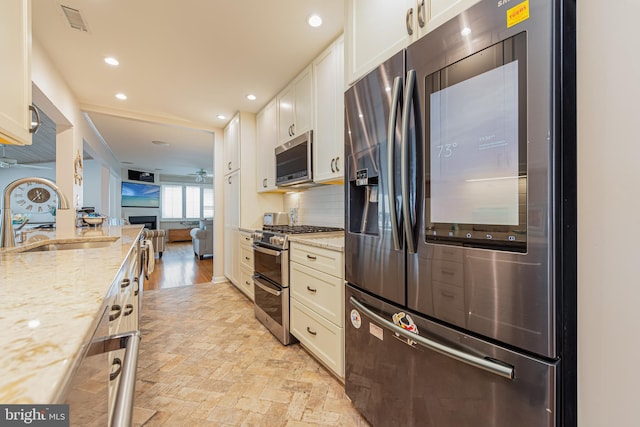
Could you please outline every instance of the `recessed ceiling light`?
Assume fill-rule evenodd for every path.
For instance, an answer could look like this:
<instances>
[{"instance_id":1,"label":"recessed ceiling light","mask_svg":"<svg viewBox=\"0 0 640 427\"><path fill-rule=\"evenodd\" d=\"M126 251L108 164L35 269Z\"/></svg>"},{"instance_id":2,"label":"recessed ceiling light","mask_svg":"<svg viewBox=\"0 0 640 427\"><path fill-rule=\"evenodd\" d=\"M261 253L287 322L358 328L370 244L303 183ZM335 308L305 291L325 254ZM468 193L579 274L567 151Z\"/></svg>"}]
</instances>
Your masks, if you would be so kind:
<instances>
[{"instance_id":1,"label":"recessed ceiling light","mask_svg":"<svg viewBox=\"0 0 640 427\"><path fill-rule=\"evenodd\" d=\"M461 31L461 35L463 36L467 36L471 33L471 29L468 27L464 27Z\"/></svg>"},{"instance_id":2,"label":"recessed ceiling light","mask_svg":"<svg viewBox=\"0 0 640 427\"><path fill-rule=\"evenodd\" d=\"M311 14L307 19L307 23L312 27L318 27L322 25L322 19L319 15L315 14Z\"/></svg>"},{"instance_id":3,"label":"recessed ceiling light","mask_svg":"<svg viewBox=\"0 0 640 427\"><path fill-rule=\"evenodd\" d=\"M256 100L256 96L253 94L249 94L245 97L249 100L252 100L250 101Z\"/></svg>"},{"instance_id":4,"label":"recessed ceiling light","mask_svg":"<svg viewBox=\"0 0 640 427\"><path fill-rule=\"evenodd\" d=\"M222 114L220 114L216 116L218 120L219 119L222 120L226 119L226 116Z\"/></svg>"},{"instance_id":5,"label":"recessed ceiling light","mask_svg":"<svg viewBox=\"0 0 640 427\"><path fill-rule=\"evenodd\" d=\"M128 96L123 93L119 93L115 95L117 99L122 100L126 100Z\"/></svg>"},{"instance_id":6,"label":"recessed ceiling light","mask_svg":"<svg viewBox=\"0 0 640 427\"><path fill-rule=\"evenodd\" d=\"M152 143L156 145L165 147L170 145L170 143L163 141L153 140Z\"/></svg>"},{"instance_id":7,"label":"recessed ceiling light","mask_svg":"<svg viewBox=\"0 0 640 427\"><path fill-rule=\"evenodd\" d=\"M105 63L112 66L117 66L119 65L119 61L116 58L112 57L105 57L104 60Z\"/></svg>"}]
</instances>

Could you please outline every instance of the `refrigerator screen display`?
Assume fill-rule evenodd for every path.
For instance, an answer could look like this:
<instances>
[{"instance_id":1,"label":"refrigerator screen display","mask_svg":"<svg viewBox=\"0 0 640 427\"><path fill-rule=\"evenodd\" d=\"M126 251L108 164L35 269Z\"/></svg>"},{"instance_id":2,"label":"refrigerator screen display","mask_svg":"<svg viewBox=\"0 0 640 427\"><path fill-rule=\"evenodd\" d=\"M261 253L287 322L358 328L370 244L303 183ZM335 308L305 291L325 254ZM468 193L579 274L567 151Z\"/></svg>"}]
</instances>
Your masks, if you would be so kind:
<instances>
[{"instance_id":1,"label":"refrigerator screen display","mask_svg":"<svg viewBox=\"0 0 640 427\"><path fill-rule=\"evenodd\" d=\"M426 182L425 241L498 249L521 252L526 252L528 207L527 200L527 80L526 33L521 33L473 54L425 77L425 156Z\"/></svg>"},{"instance_id":2,"label":"refrigerator screen display","mask_svg":"<svg viewBox=\"0 0 640 427\"><path fill-rule=\"evenodd\" d=\"M519 176L518 149L518 61L514 61L438 91L430 95L430 147L431 195L430 216L432 222L445 223L494 225L519 225L518 184Z\"/></svg>"}]
</instances>

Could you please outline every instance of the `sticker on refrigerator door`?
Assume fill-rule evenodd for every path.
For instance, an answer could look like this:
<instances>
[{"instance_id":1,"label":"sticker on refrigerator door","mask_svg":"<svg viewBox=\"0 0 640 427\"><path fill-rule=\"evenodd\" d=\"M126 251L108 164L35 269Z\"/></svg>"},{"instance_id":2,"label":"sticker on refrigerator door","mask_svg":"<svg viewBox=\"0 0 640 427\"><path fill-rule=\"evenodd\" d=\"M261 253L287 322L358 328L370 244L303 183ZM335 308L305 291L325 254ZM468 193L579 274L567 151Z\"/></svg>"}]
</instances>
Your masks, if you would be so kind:
<instances>
[{"instance_id":1,"label":"sticker on refrigerator door","mask_svg":"<svg viewBox=\"0 0 640 427\"><path fill-rule=\"evenodd\" d=\"M419 334L417 326L409 315L403 312L399 312L394 314L392 318L395 325L401 327L401 328L414 333Z\"/></svg>"},{"instance_id":2,"label":"sticker on refrigerator door","mask_svg":"<svg viewBox=\"0 0 640 427\"><path fill-rule=\"evenodd\" d=\"M374 336L383 342L384 338L383 329L380 327L372 323L369 323L369 330L370 334Z\"/></svg>"},{"instance_id":3,"label":"sticker on refrigerator door","mask_svg":"<svg viewBox=\"0 0 640 427\"><path fill-rule=\"evenodd\" d=\"M529 0L525 0L525 1L511 8L506 11L507 29L522 22L529 18Z\"/></svg>"},{"instance_id":4,"label":"sticker on refrigerator door","mask_svg":"<svg viewBox=\"0 0 640 427\"><path fill-rule=\"evenodd\" d=\"M351 322L353 326L357 329L361 328L362 320L361 322L361 317L358 311L354 309L352 309L350 315Z\"/></svg>"}]
</instances>

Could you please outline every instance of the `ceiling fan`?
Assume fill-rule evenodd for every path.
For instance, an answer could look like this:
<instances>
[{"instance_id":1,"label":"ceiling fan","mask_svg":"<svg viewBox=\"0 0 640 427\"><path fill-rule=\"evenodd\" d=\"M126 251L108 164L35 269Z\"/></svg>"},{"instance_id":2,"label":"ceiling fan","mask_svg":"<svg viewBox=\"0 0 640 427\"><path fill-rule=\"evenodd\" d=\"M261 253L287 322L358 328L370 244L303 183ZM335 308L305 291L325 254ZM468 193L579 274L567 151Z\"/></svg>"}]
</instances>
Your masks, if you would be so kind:
<instances>
[{"instance_id":1,"label":"ceiling fan","mask_svg":"<svg viewBox=\"0 0 640 427\"><path fill-rule=\"evenodd\" d=\"M207 173L207 171L201 168L194 173L188 175L195 176L195 182L198 183L202 183L206 182L206 177L211 177L214 175Z\"/></svg>"},{"instance_id":2,"label":"ceiling fan","mask_svg":"<svg viewBox=\"0 0 640 427\"><path fill-rule=\"evenodd\" d=\"M7 158L5 154L5 148L3 144L2 149L2 157L0 157L0 168L22 168L45 169L51 169L51 167L26 164L21 164L15 159Z\"/></svg>"}]
</instances>

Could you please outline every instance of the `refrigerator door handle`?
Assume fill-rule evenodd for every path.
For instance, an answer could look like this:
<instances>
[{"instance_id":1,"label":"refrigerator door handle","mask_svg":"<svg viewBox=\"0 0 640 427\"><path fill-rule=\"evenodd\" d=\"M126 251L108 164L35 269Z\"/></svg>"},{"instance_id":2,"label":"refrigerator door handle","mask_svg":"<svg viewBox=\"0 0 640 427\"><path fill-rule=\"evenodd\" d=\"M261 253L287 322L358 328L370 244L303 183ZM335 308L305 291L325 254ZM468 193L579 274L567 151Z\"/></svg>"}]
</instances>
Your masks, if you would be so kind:
<instances>
[{"instance_id":1,"label":"refrigerator door handle","mask_svg":"<svg viewBox=\"0 0 640 427\"><path fill-rule=\"evenodd\" d=\"M410 212L409 187L409 144L408 140L410 115L416 78L416 74L415 70L409 70L407 74L407 80L404 95L404 103L401 130L401 179L402 201L402 209L404 221L404 228L407 245L407 249L409 253L416 253L416 249L412 229L413 224Z\"/></svg>"},{"instance_id":2,"label":"refrigerator door handle","mask_svg":"<svg viewBox=\"0 0 640 427\"><path fill-rule=\"evenodd\" d=\"M350 303L379 326L398 334L405 338L415 342L423 347L472 366L502 377L509 379L514 379L514 367L503 362L495 361L495 359L478 357L447 346L427 338L408 331L400 327L376 314L367 308L352 296L350 296Z\"/></svg>"},{"instance_id":3,"label":"refrigerator door handle","mask_svg":"<svg viewBox=\"0 0 640 427\"><path fill-rule=\"evenodd\" d=\"M394 162L395 156L395 132L397 120L397 113L399 105L401 87L402 85L402 77L395 77L393 86L391 108L389 116L387 140L388 147L387 158L388 158L387 173L389 185L388 194L388 200L390 211L390 216L392 233L394 249L397 251L401 249L400 244L398 219L396 209L395 197L396 193L395 184Z\"/></svg>"}]
</instances>

